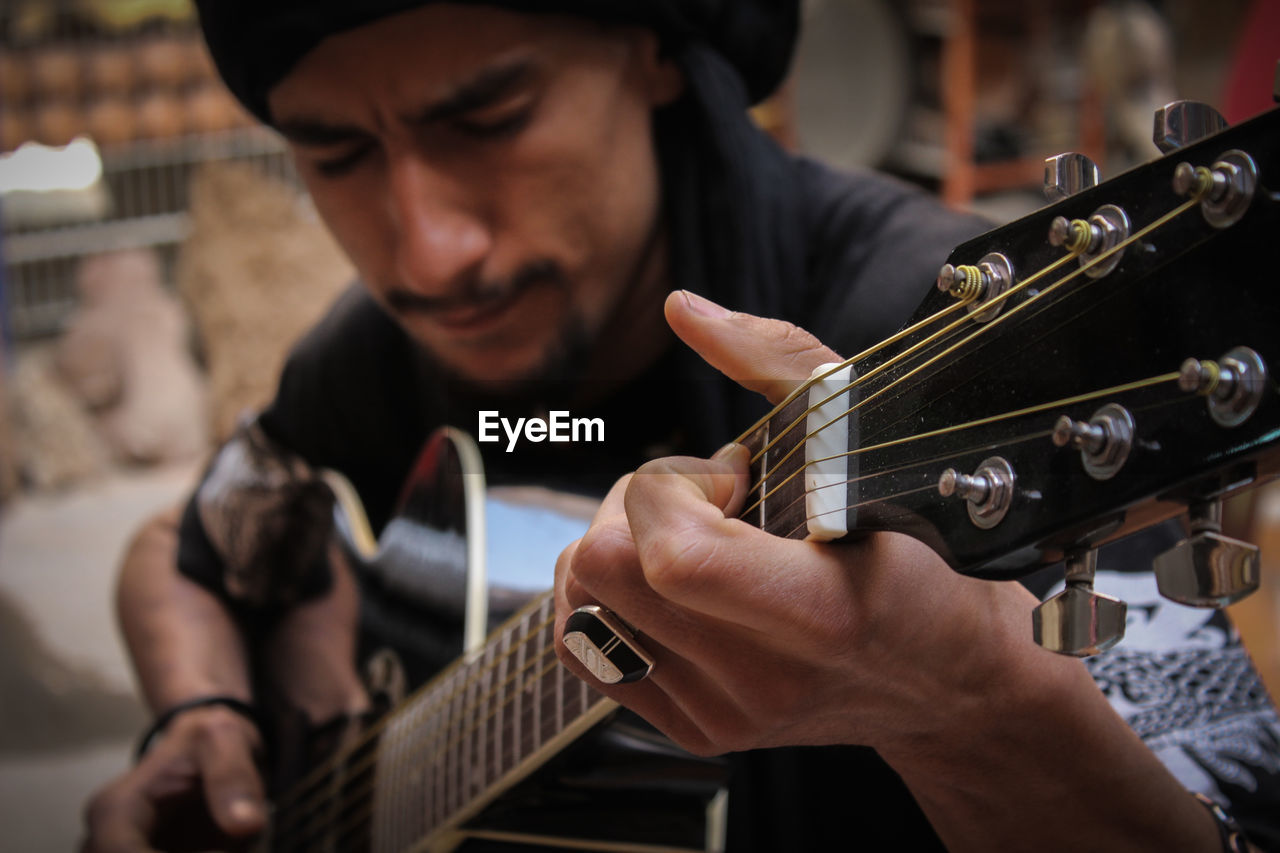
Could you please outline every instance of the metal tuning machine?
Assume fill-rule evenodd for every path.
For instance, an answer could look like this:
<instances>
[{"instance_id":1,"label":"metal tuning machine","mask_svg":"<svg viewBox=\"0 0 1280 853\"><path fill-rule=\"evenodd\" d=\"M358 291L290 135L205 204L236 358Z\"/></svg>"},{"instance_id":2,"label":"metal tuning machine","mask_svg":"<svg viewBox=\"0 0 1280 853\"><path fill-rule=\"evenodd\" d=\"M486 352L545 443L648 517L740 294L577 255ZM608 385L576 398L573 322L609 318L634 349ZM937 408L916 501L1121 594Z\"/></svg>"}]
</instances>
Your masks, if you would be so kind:
<instances>
[{"instance_id":1,"label":"metal tuning machine","mask_svg":"<svg viewBox=\"0 0 1280 853\"><path fill-rule=\"evenodd\" d=\"M1168 551L1155 557L1154 566L1158 588L1162 595L1181 604L1199 607L1221 608L1251 594L1259 587L1259 547L1221 534L1222 501L1213 500L1192 504L1189 508L1191 535Z\"/></svg>"},{"instance_id":2,"label":"metal tuning machine","mask_svg":"<svg viewBox=\"0 0 1280 853\"><path fill-rule=\"evenodd\" d=\"M1088 474L1096 480L1107 480L1114 476L1126 462L1135 438L1135 424L1132 415L1121 405L1110 403L1097 410L1088 422L1076 421L1065 414L1057 420L1051 435L1054 444L1059 447L1071 446L1080 450L1083 463Z\"/></svg>"},{"instance_id":3,"label":"metal tuning machine","mask_svg":"<svg viewBox=\"0 0 1280 853\"><path fill-rule=\"evenodd\" d=\"M1266 364L1256 351L1242 346L1233 348L1217 361L1188 358L1181 365L1178 382L1180 389L1188 393L1196 393L1207 398L1210 415L1219 426L1230 428L1242 424L1255 412L1261 403L1268 379Z\"/></svg>"},{"instance_id":4,"label":"metal tuning machine","mask_svg":"<svg viewBox=\"0 0 1280 853\"><path fill-rule=\"evenodd\" d=\"M1173 189L1179 195L1200 199L1203 216L1215 228L1225 228L1237 222L1248 208L1256 191L1258 170L1252 158L1245 152L1233 149L1224 153L1211 167L1197 166L1184 162L1176 165L1173 180ZM1192 101L1175 101L1156 110L1154 121L1153 140L1160 150L1167 154L1219 132L1228 126L1222 115L1204 103Z\"/></svg>"},{"instance_id":5,"label":"metal tuning machine","mask_svg":"<svg viewBox=\"0 0 1280 853\"><path fill-rule=\"evenodd\" d=\"M1130 221L1124 210L1116 205L1109 204L1101 207L1087 220L1078 219L1070 220L1062 216L1055 217L1051 222L1048 238L1051 245L1065 248L1078 257L1086 275L1096 279L1105 276L1115 269L1125 252L1119 245L1129 238L1131 231Z\"/></svg>"},{"instance_id":6,"label":"metal tuning machine","mask_svg":"<svg viewBox=\"0 0 1280 853\"><path fill-rule=\"evenodd\" d=\"M1013 268L1007 257L999 253L989 253L975 265L959 265L945 264L940 270L935 283L939 290L967 303L971 319L977 322L988 322L999 314L1001 304L989 305L994 299L1007 291L1012 285L1014 277Z\"/></svg>"},{"instance_id":7,"label":"metal tuning machine","mask_svg":"<svg viewBox=\"0 0 1280 853\"><path fill-rule=\"evenodd\" d=\"M1167 154L1227 128L1227 122L1220 113L1210 106L1201 102L1185 100L1177 100L1157 109L1154 116L1153 141L1161 152Z\"/></svg>"},{"instance_id":8,"label":"metal tuning machine","mask_svg":"<svg viewBox=\"0 0 1280 853\"><path fill-rule=\"evenodd\" d=\"M1096 186L1100 180L1100 173L1096 164L1086 155L1075 152L1067 152L1045 159L1044 193L1049 202L1060 201L1086 189Z\"/></svg>"},{"instance_id":9,"label":"metal tuning machine","mask_svg":"<svg viewBox=\"0 0 1280 853\"><path fill-rule=\"evenodd\" d=\"M968 513L972 522L980 528L989 529L1000 523L1007 514L1013 499L1015 475L1008 461L1000 457L992 457L983 461L972 475L962 474L953 468L946 469L940 477L937 489L942 496L962 498L968 502Z\"/></svg>"},{"instance_id":10,"label":"metal tuning machine","mask_svg":"<svg viewBox=\"0 0 1280 853\"><path fill-rule=\"evenodd\" d=\"M1257 188L1258 172L1256 164L1250 155L1238 149L1233 149L1222 154L1212 167L1196 167L1187 162L1181 162L1175 168L1172 183L1175 193L1199 200L1204 219L1215 228L1226 228L1238 222L1249 208Z\"/></svg>"},{"instance_id":11,"label":"metal tuning machine","mask_svg":"<svg viewBox=\"0 0 1280 853\"><path fill-rule=\"evenodd\" d=\"M1097 556L1096 548L1070 555L1066 562L1066 589L1037 606L1032 614L1033 634L1036 643L1052 652L1077 657L1085 657L1100 653L1116 645L1124 637L1128 605L1118 599L1095 592L1093 588Z\"/></svg>"}]
</instances>

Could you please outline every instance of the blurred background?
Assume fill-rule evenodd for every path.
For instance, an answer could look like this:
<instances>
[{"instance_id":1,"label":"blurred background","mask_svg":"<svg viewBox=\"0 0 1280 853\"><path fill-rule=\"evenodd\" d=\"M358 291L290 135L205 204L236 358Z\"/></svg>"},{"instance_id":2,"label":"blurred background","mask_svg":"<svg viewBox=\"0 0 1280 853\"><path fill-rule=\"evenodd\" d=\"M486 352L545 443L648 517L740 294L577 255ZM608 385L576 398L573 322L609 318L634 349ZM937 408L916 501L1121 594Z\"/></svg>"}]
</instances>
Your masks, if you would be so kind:
<instances>
[{"instance_id":1,"label":"blurred background","mask_svg":"<svg viewBox=\"0 0 1280 853\"><path fill-rule=\"evenodd\" d=\"M0 820L7 850L72 850L80 834L80 807L90 791L125 767L133 740L146 722L112 615L114 571L125 542L141 518L183 497L209 450L244 412L267 401L286 349L351 277L350 267L319 226L276 135L254 124L217 82L187 0L0 0L0 546ZM1157 155L1150 138L1152 110L1176 97L1203 100L1237 121L1269 107L1280 44L1280 0L1071 0L807 0L805 31L792 76L780 94L753 113L783 143L844 167L884 169L1001 222L1042 206L1043 157L1068 149L1089 154L1108 176ZM1231 528L1263 546L1264 588L1234 612L1274 696L1280 687L1280 495L1272 488L1229 506Z\"/></svg>"}]
</instances>

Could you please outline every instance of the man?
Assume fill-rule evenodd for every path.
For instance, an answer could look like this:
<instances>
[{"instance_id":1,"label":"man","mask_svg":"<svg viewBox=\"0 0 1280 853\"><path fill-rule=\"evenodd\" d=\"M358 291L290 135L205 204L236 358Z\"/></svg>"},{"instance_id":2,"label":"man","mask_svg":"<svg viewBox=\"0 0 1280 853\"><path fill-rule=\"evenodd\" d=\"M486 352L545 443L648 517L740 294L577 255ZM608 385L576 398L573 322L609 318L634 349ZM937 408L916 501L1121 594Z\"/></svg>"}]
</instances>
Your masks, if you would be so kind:
<instances>
[{"instance_id":1,"label":"man","mask_svg":"<svg viewBox=\"0 0 1280 853\"><path fill-rule=\"evenodd\" d=\"M901 324L949 247L977 225L939 211L926 198L872 176L846 179L784 155L745 122L747 102L775 86L785 67L797 18L796 4L753 2L427 4L202 3L202 20L217 62L233 90L289 141L314 203L359 271L365 291L350 293L298 348L259 424L218 456L179 525L176 517L154 521L136 540L121 574L120 614L149 704L161 715L162 738L89 807L90 851L142 850L175 844L174 829L195 830L206 845L250 836L264 825L263 784L253 766L262 735L237 703L253 701L246 646L286 673L289 702L312 722L367 709L368 697L350 667L355 616L350 576L318 567L321 546L265 567L257 554L239 555L236 484L270 467L239 462L260 452L303 472L286 507L308 516L307 469L334 467L352 479L379 527L390 517L398 486L429 427L495 408L511 418L564 407L605 420L610 440L600 447L532 445L509 454L487 445L492 480L544 482L603 492L607 481L641 467L611 490L587 535L556 566L561 621L571 607L598 601L634 622L658 668L647 681L605 689L694 752L832 744L831 749L747 751L736 758L728 848L1222 849L1220 826L1113 712L1079 663L1030 646L1026 615L1034 602L1016 585L995 585L957 576L921 544L881 534L846 547L768 538L731 520L747 486L741 450L708 455L759 412L752 395L719 379L678 343L676 335L715 368L775 401L818 365L862 348ZM206 806L211 822L182 822Z\"/></svg>"}]
</instances>

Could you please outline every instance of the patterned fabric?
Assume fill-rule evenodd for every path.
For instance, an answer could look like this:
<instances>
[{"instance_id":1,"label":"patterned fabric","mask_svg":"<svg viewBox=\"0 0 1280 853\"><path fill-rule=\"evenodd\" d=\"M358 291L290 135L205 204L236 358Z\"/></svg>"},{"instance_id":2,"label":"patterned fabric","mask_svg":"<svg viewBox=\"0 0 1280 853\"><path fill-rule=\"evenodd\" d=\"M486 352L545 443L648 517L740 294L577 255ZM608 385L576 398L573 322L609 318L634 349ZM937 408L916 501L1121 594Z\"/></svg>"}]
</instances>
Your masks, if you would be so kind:
<instances>
[{"instance_id":1,"label":"patterned fabric","mask_svg":"<svg viewBox=\"0 0 1280 853\"><path fill-rule=\"evenodd\" d=\"M332 527L333 494L300 457L271 442L255 421L243 424L214 457L195 496L194 505L210 545L222 562L221 587L233 602L257 608L273 609L293 604L315 591L315 579L318 564L322 563Z\"/></svg>"},{"instance_id":2,"label":"patterned fabric","mask_svg":"<svg viewBox=\"0 0 1280 853\"><path fill-rule=\"evenodd\" d=\"M1090 673L1116 710L1188 790L1204 794L1229 807L1257 845L1263 845L1268 832L1266 817L1280 797L1280 718L1238 635L1222 612L1184 607L1160 597L1152 573L1099 572L1095 584L1098 591L1124 599L1129 605L1126 635L1119 646L1085 661ZM1261 823L1250 826L1249 815L1256 807Z\"/></svg>"}]
</instances>

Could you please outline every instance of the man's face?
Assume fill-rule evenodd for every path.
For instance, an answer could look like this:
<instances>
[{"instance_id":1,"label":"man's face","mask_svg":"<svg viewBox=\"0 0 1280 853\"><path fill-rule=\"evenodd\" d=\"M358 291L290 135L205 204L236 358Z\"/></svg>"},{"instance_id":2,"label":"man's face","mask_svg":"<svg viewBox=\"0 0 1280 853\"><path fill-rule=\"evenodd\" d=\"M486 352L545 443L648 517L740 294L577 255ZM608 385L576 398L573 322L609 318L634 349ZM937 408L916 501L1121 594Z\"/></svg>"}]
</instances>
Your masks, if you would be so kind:
<instances>
[{"instance_id":1,"label":"man's face","mask_svg":"<svg viewBox=\"0 0 1280 853\"><path fill-rule=\"evenodd\" d=\"M548 374L635 309L639 290L649 302L659 278L659 189L650 125L652 108L678 95L679 75L659 57L651 33L606 28L568 18L515 14L488 7L433 4L331 37L316 47L269 93L273 119L289 141L317 208L377 300L442 364L465 379L505 384Z\"/></svg>"}]
</instances>

